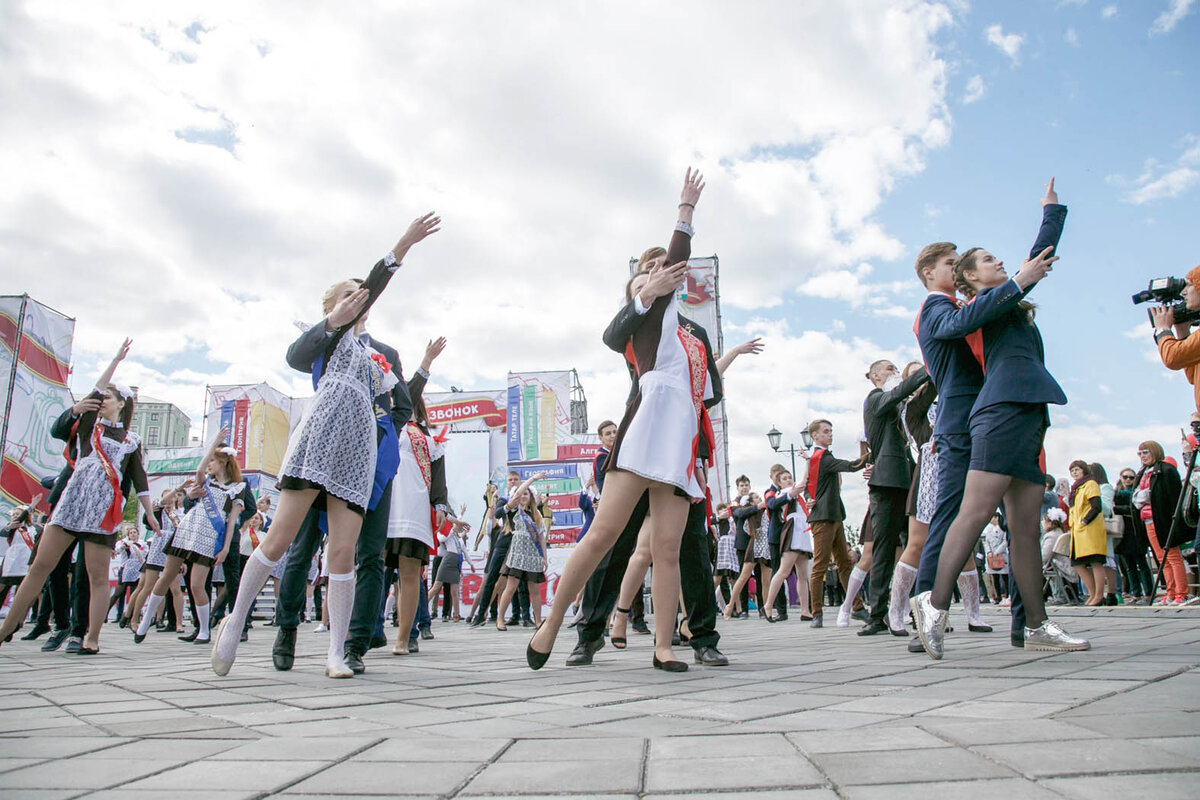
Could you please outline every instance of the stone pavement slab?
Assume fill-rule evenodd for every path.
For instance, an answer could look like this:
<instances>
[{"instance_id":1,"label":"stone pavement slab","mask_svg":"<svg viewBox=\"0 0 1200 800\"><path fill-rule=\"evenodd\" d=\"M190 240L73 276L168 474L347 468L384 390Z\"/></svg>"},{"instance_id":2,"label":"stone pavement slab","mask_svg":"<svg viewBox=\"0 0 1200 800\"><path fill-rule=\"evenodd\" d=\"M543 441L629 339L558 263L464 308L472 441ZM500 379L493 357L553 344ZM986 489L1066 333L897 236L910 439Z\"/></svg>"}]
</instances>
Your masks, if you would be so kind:
<instances>
[{"instance_id":1,"label":"stone pavement slab","mask_svg":"<svg viewBox=\"0 0 1200 800\"><path fill-rule=\"evenodd\" d=\"M1200 779L1200 609L1117 608L1053 610L1069 630L1093 638L1094 650L1073 654L1026 653L1007 644L1007 619L987 607L996 635L953 633L942 662L905 652L906 638L854 636L855 628L811 630L806 624L720 621L729 666L668 675L649 669L650 639L634 636L627 651L603 648L591 667L565 668L574 634L564 631L548 667L533 674L522 665L527 637L439 622L420 653L403 659L371 651L365 676L332 682L320 673L327 637L301 630L296 667L286 674L273 671L269 653L273 629L254 628L230 675L220 679L207 668L207 650L153 634L139 647L113 625L102 636L103 654L91 660L39 652L35 643L11 642L0 651L7 686L0 693L0 798L255 798L384 797L711 798L747 795L770 800L915 796L921 800L1115 796L1196 797Z\"/></svg>"}]
</instances>

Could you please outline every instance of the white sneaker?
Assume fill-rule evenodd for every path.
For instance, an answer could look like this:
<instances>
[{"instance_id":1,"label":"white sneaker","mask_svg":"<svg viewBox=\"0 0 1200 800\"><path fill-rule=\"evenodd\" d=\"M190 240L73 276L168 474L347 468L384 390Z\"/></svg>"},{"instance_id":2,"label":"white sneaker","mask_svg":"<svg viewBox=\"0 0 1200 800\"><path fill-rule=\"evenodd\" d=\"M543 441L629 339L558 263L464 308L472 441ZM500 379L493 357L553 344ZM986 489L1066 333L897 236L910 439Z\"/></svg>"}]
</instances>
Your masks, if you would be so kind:
<instances>
[{"instance_id":1,"label":"white sneaker","mask_svg":"<svg viewBox=\"0 0 1200 800\"><path fill-rule=\"evenodd\" d=\"M836 626L840 628L845 628L850 626L851 614L849 611L843 610L839 610Z\"/></svg>"},{"instance_id":2,"label":"white sneaker","mask_svg":"<svg viewBox=\"0 0 1200 800\"><path fill-rule=\"evenodd\" d=\"M321 633L328 632L329 628L323 623L317 626L313 629L313 633Z\"/></svg>"}]
</instances>

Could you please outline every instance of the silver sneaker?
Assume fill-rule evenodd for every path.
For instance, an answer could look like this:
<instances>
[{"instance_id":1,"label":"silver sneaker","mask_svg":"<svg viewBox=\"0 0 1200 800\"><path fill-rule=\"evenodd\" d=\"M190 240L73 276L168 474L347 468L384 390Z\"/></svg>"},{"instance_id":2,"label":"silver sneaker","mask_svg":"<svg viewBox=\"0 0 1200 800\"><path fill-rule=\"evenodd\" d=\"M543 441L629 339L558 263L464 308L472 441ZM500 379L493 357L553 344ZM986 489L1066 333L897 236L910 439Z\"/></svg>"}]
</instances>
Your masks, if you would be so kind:
<instances>
[{"instance_id":1,"label":"silver sneaker","mask_svg":"<svg viewBox=\"0 0 1200 800\"><path fill-rule=\"evenodd\" d=\"M1043 625L1035 629L1025 628L1024 650L1033 651L1082 651L1090 649L1090 642L1085 639L1071 636L1056 623L1047 619Z\"/></svg>"},{"instance_id":2,"label":"silver sneaker","mask_svg":"<svg viewBox=\"0 0 1200 800\"><path fill-rule=\"evenodd\" d=\"M927 591L914 596L910 601L910 607L913 613L919 637L926 652L934 660L942 660L944 648L944 637L948 620L948 612L937 609L931 603L931 592Z\"/></svg>"}]
</instances>

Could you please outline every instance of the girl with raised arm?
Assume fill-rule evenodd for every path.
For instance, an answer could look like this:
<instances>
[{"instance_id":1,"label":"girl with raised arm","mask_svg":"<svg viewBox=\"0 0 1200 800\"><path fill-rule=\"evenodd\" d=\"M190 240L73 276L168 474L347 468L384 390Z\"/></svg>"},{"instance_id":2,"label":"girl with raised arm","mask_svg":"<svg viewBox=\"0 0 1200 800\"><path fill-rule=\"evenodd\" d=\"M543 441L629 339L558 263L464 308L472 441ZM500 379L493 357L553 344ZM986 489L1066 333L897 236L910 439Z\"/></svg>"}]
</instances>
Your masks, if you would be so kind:
<instances>
[{"instance_id":1,"label":"girl with raised arm","mask_svg":"<svg viewBox=\"0 0 1200 800\"><path fill-rule=\"evenodd\" d=\"M415 220L393 248L376 264L361 287L348 280L335 305L322 322L328 342L318 362L319 373L315 396L289 442L280 472L278 505L269 536L245 564L234 609L219 624L211 656L211 667L217 675L227 675L235 658L240 637L251 604L298 531L310 508L315 507L326 513L329 536L329 573L330 635L325 674L333 678L351 678L353 673L344 660L344 645L353 604L355 546L373 486L377 451L377 428L373 398L389 391L398 381L383 355L376 352L358 336L366 315L412 246L439 230L440 219L431 213Z\"/></svg>"},{"instance_id":2,"label":"girl with raised arm","mask_svg":"<svg viewBox=\"0 0 1200 800\"><path fill-rule=\"evenodd\" d=\"M243 507L241 495L245 487L236 458L236 451L224 444L231 431L223 428L216 434L197 467L192 492L197 495L195 503L181 519L171 541L164 546L165 564L148 598L139 624L134 635L135 643L142 643L172 583L177 583L181 566L192 564L189 585L198 623L196 631L179 639L204 645L210 642L210 607L206 583L211 567L223 563L236 534L236 526Z\"/></svg>"},{"instance_id":3,"label":"girl with raised arm","mask_svg":"<svg viewBox=\"0 0 1200 800\"><path fill-rule=\"evenodd\" d=\"M521 581L526 581L529 594L532 617L535 625L541 625L541 602L539 585L545 582L545 574L548 563L546 531L531 488L533 483L546 477L545 472L538 472L525 480L511 495L502 509L506 529L512 532L512 538L504 566L499 574L506 582L503 588L498 607L502 611L508 607ZM504 623L504 615L500 612L497 619L497 630L508 630Z\"/></svg>"},{"instance_id":4,"label":"girl with raised arm","mask_svg":"<svg viewBox=\"0 0 1200 800\"><path fill-rule=\"evenodd\" d=\"M128 353L131 341L126 339L88 397L101 399L99 410L86 412L80 418L77 430L78 456L73 473L63 492L41 537L37 554L12 602L9 613L0 629L0 642L10 635L23 620L29 607L40 593L46 580L64 552L78 540L83 541L83 552L90 588L88 630L78 654L93 655L99 653L99 635L108 609L109 589L109 564L123 515L124 493L131 485L144 509L151 512L147 479L142 459L140 438L128 429L134 410L133 394L129 389L111 382L117 367ZM151 529L157 531L157 524L151 517Z\"/></svg>"},{"instance_id":5,"label":"girl with raised arm","mask_svg":"<svg viewBox=\"0 0 1200 800\"><path fill-rule=\"evenodd\" d=\"M576 546L564 568L549 616L528 645L526 655L530 668L539 669L547 660L570 603L621 532L643 494L649 493L653 571L652 592L655 609L675 609L679 598L679 550L690 502L705 501L704 467L697 453L712 453L713 434L706 409L721 399L721 383L714 356L689 329L690 323L680 315L677 293L686 280L694 209L704 187L703 177L688 170L665 263L635 275L626 286L625 305L605 332L605 345L624 354L634 371L634 387L607 464L601 506L586 538ZM685 671L688 664L675 658L671 649L673 625L657 624L653 666L670 671Z\"/></svg>"},{"instance_id":6,"label":"girl with raised arm","mask_svg":"<svg viewBox=\"0 0 1200 800\"><path fill-rule=\"evenodd\" d=\"M1022 301L982 327L982 362L985 379L970 415L971 455L962 504L942 547L933 590L914 596L911 603L922 644L932 659L942 658L947 615L955 583L982 530L1002 501L1006 510L1010 536L1010 569L1025 606L1024 645L1025 650L1066 651L1090 649L1089 641L1070 635L1047 617L1044 604L1039 522L1045 475L1042 444L1049 421L1048 405L1066 403L1066 396L1044 365L1044 347L1030 302ZM1007 276L1002 261L980 247L964 252L954 264L955 286L968 298L989 289L1019 293L1019 284ZM1043 276L1057 259L1049 246L1021 267Z\"/></svg>"}]
</instances>

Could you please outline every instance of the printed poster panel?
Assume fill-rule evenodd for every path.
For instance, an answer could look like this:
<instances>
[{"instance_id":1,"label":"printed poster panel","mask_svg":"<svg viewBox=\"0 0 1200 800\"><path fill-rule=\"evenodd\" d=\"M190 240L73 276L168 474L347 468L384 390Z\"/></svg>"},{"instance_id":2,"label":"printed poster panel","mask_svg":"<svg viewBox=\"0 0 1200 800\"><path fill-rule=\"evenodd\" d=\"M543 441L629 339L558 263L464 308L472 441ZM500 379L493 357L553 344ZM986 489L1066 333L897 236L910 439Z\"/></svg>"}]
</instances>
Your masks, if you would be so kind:
<instances>
[{"instance_id":1,"label":"printed poster panel","mask_svg":"<svg viewBox=\"0 0 1200 800\"><path fill-rule=\"evenodd\" d=\"M231 431L230 443L238 452L237 462L243 470L260 471L277 476L285 453L290 432L300 420L305 403L285 395L266 384L210 386L202 446L206 447L219 428L226 427Z\"/></svg>"},{"instance_id":2,"label":"printed poster panel","mask_svg":"<svg viewBox=\"0 0 1200 800\"><path fill-rule=\"evenodd\" d=\"M21 317L19 302L22 298L5 298L0 307L0 351L4 352L6 394L7 422L2 465L0 469L0 508L30 501L34 495L46 492L40 481L57 476L65 464L65 443L50 436L49 425L74 402L68 387L74 320L26 297L18 336L9 312L14 312L12 300L18 301L17 317ZM18 361L13 371L13 357ZM14 380L7 384L10 373Z\"/></svg>"}]
</instances>

